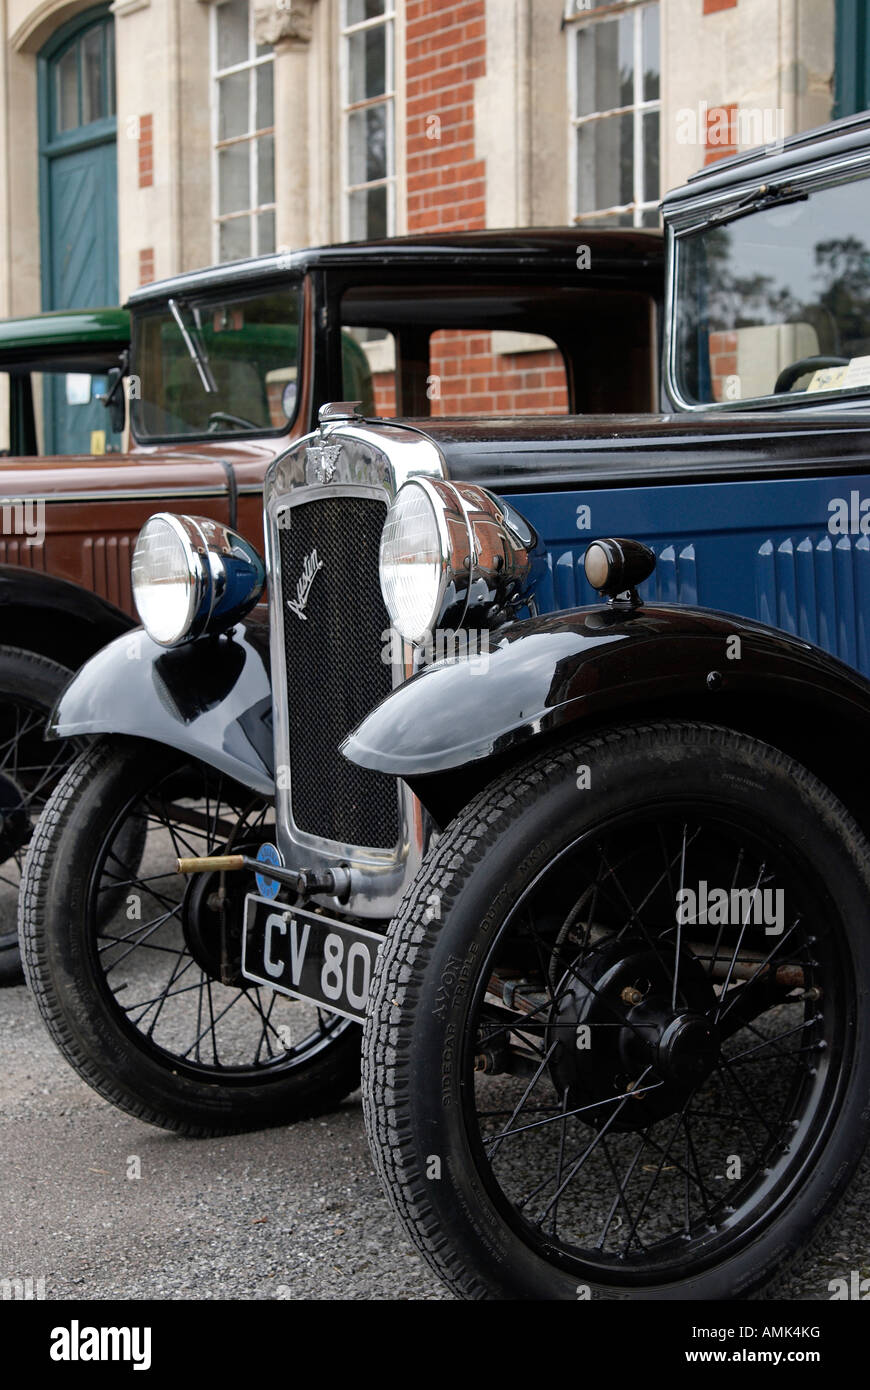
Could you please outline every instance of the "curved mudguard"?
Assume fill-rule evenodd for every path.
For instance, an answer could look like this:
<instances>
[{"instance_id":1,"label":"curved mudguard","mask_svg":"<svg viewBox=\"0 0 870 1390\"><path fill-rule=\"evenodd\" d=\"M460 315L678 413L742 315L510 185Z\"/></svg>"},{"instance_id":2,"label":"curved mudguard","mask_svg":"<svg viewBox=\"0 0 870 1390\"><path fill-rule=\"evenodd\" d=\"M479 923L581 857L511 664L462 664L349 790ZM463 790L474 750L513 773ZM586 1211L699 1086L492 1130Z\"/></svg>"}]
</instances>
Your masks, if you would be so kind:
<instances>
[{"instance_id":1,"label":"curved mudguard","mask_svg":"<svg viewBox=\"0 0 870 1390\"><path fill-rule=\"evenodd\" d=\"M274 794L272 703L267 625L250 618L223 635L205 637L171 650L154 643L141 628L123 635L93 656L69 683L53 712L46 737L56 738L103 733L132 735L177 748L265 795Z\"/></svg>"},{"instance_id":2,"label":"curved mudguard","mask_svg":"<svg viewBox=\"0 0 870 1390\"><path fill-rule=\"evenodd\" d=\"M75 623L83 648L81 659L97 650L111 640L134 627L133 619L101 596L68 580L23 566L0 564L0 627L9 621L9 613L20 614L24 622L32 622L34 614L49 613L56 624L70 619Z\"/></svg>"},{"instance_id":3,"label":"curved mudguard","mask_svg":"<svg viewBox=\"0 0 870 1390\"><path fill-rule=\"evenodd\" d=\"M582 719L613 720L624 710L635 716L709 701L708 717L715 722L726 698L781 700L806 706L809 719L842 720L859 726L864 741L870 728L870 683L852 669L804 640L740 617L699 608L675 606L615 606L586 608L511 624L493 634L493 650L470 658L440 662L423 669L379 704L346 740L342 752L358 765L413 781L492 758L522 743Z\"/></svg>"}]
</instances>

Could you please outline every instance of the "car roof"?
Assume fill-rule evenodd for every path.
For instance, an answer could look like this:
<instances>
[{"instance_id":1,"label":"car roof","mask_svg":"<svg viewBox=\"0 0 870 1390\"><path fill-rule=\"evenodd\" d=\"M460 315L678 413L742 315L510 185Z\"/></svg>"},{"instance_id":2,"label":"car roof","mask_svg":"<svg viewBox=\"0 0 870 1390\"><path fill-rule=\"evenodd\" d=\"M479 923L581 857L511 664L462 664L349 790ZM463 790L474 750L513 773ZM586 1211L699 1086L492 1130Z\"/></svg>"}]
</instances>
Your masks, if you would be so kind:
<instances>
[{"instance_id":1,"label":"car roof","mask_svg":"<svg viewBox=\"0 0 870 1390\"><path fill-rule=\"evenodd\" d=\"M0 320L0 362L27 361L54 356L85 354L104 348L108 353L123 348L130 340L130 316L127 310L119 307L104 307L91 309L53 311L24 317Z\"/></svg>"},{"instance_id":2,"label":"car roof","mask_svg":"<svg viewBox=\"0 0 870 1390\"><path fill-rule=\"evenodd\" d=\"M286 273L300 273L317 267L384 266L431 269L501 271L510 266L520 270L578 270L578 248L589 247L591 270L614 270L634 264L660 265L665 254L659 229L611 229L578 225L571 228L538 228L428 233L361 242L350 242L291 251L204 268L147 285L131 293L128 303L133 308L177 294L188 294L275 279Z\"/></svg>"},{"instance_id":3,"label":"car roof","mask_svg":"<svg viewBox=\"0 0 870 1390\"><path fill-rule=\"evenodd\" d=\"M789 137L717 160L693 174L684 185L667 193L661 205L666 223L670 215L679 216L689 204L726 199L729 191L741 189L748 183L763 182L814 164L842 163L847 166L859 159L862 153L870 159L870 112L865 111Z\"/></svg>"}]
</instances>

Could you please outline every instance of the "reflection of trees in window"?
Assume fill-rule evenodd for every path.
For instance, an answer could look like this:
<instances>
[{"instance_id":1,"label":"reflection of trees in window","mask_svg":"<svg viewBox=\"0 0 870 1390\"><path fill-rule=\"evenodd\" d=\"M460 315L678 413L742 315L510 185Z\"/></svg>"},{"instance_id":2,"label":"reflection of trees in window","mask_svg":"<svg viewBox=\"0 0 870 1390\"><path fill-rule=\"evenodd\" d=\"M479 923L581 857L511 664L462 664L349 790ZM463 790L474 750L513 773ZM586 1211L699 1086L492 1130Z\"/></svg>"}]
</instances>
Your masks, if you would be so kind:
<instances>
[{"instance_id":1,"label":"reflection of trees in window","mask_svg":"<svg viewBox=\"0 0 870 1390\"><path fill-rule=\"evenodd\" d=\"M822 344L824 350L833 351L852 341L870 337L870 249L857 237L832 238L815 244L813 255L821 288L817 298L802 301L772 275L761 272L736 274L733 264L735 249L730 228L717 228L705 234L698 269L701 283L697 307L711 332L765 325L817 321L819 308L826 310L838 341Z\"/></svg>"},{"instance_id":2,"label":"reflection of trees in window","mask_svg":"<svg viewBox=\"0 0 870 1390\"><path fill-rule=\"evenodd\" d=\"M816 275L824 285L817 302L829 312L833 320L838 341L832 345L831 350L841 349L851 343L862 342L870 336L870 253L864 243L856 237L827 239L815 245L814 254L817 270Z\"/></svg>"},{"instance_id":3,"label":"reflection of trees in window","mask_svg":"<svg viewBox=\"0 0 870 1390\"><path fill-rule=\"evenodd\" d=\"M723 227L712 230L704 236L704 254L706 262L707 308L707 326L712 332L789 322L799 316L802 306L787 287L776 283L773 276L760 272L738 275L731 266L734 249L731 229Z\"/></svg>"}]
</instances>

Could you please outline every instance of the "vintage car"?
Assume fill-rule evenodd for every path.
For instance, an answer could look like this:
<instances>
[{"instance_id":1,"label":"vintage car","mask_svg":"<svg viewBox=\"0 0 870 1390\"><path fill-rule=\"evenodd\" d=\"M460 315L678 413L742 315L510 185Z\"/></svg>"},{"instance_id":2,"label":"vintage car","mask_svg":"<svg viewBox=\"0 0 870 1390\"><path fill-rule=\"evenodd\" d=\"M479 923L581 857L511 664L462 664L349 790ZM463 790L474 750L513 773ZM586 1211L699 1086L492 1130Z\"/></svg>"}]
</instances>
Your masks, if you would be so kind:
<instances>
[{"instance_id":1,"label":"vintage car","mask_svg":"<svg viewBox=\"0 0 870 1390\"><path fill-rule=\"evenodd\" d=\"M34 600L42 593L46 577L42 571L44 510L33 495L15 491L21 480L12 458L27 466L45 455L68 455L88 450L99 455L122 447L116 407L103 405L124 370L130 337L129 313L119 308L48 313L0 322L0 605L6 605L21 580ZM26 621L0 630L0 976L0 984L20 978L16 913L20 868L30 827L72 750L44 745L42 735L46 716L71 675L61 637L53 660L28 634ZM29 816L23 814L21 790L25 792Z\"/></svg>"},{"instance_id":2,"label":"vintage car","mask_svg":"<svg viewBox=\"0 0 870 1390\"><path fill-rule=\"evenodd\" d=\"M69 686L53 715L53 735L91 740L56 789L33 837L21 897L21 936L30 982L51 1035L83 1077L116 1105L150 1122L194 1134L293 1119L335 1104L358 1084L361 1021L363 1105L375 1162L404 1227L448 1286L465 1298L719 1299L759 1295L805 1252L857 1168L870 1125L870 844L865 749L870 717L866 620L870 577L867 254L859 233L870 174L870 121L852 121L712 169L665 202L671 287L664 383L679 412L649 417L377 421L338 401L273 463L265 483L265 565L249 539L200 518L162 512L145 524L134 551L131 580L143 627L100 651ZM256 605L269 576L268 624Z\"/></svg>"},{"instance_id":3,"label":"vintage car","mask_svg":"<svg viewBox=\"0 0 870 1390\"><path fill-rule=\"evenodd\" d=\"M12 414L0 505L0 708L0 800L7 822L0 844L0 982L20 978L14 918L19 859L49 781L40 730L70 671L133 625L129 567L136 535L156 506L193 511L242 530L260 544L263 477L274 458L315 425L318 406L347 395L384 415L476 410L486 395L513 411L656 409L664 275L662 237L656 232L573 230L421 236L282 254L186 275L137 290L126 310L47 316L0 326L0 371L9 371ZM62 354L34 414L29 368L53 353ZM114 353L110 416L95 399L104 389L96 373L106 352ZM117 358L131 336L125 370L129 387L132 442L122 448L126 406ZM19 727L29 744L17 750Z\"/></svg>"}]
</instances>

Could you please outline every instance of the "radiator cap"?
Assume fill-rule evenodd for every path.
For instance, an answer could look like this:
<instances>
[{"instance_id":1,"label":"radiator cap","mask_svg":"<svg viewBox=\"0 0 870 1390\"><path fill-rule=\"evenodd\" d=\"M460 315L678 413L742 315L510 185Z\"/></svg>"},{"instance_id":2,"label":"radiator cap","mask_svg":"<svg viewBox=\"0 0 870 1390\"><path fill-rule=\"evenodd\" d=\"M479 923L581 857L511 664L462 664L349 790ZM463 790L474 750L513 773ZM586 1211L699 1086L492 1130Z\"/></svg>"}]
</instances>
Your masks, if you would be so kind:
<instances>
[{"instance_id":1,"label":"radiator cap","mask_svg":"<svg viewBox=\"0 0 870 1390\"><path fill-rule=\"evenodd\" d=\"M362 405L362 401L338 401L323 404L318 410L318 421L321 426L338 421L349 421L363 418L360 414L358 408Z\"/></svg>"}]
</instances>

